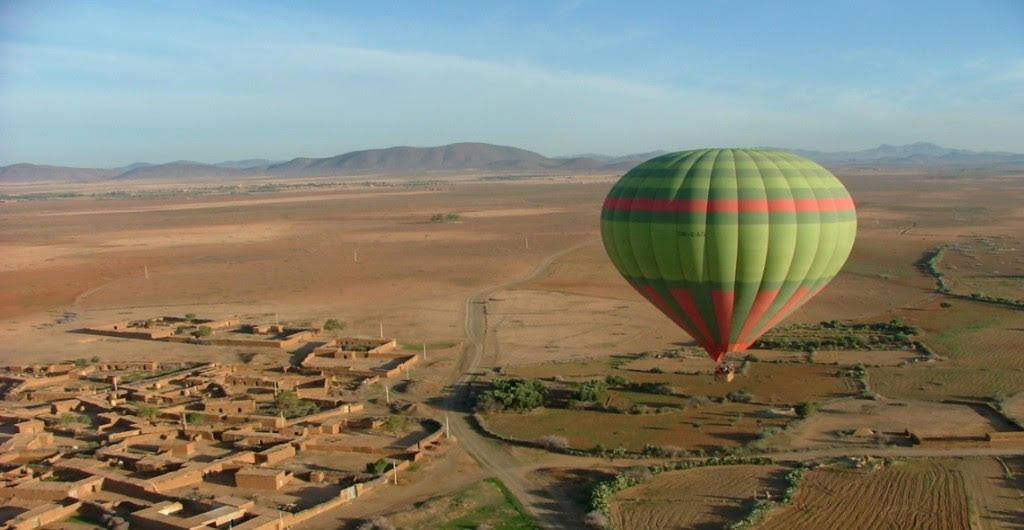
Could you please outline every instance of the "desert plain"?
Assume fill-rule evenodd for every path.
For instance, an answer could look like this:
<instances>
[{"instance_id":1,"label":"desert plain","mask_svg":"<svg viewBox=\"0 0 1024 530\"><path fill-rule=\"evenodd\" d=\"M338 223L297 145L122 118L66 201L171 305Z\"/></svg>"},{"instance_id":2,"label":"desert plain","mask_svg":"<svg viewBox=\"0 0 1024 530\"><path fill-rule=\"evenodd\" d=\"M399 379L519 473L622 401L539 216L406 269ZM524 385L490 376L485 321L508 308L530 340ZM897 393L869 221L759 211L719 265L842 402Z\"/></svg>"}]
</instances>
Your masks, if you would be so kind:
<instances>
[{"instance_id":1,"label":"desert plain","mask_svg":"<svg viewBox=\"0 0 1024 530\"><path fill-rule=\"evenodd\" d=\"M710 363L693 341L622 281L603 252L598 229L601 203L618 174L513 176L456 175L268 180L264 182L122 182L115 188L46 184L7 187L0 208L0 365L16 365L90 359L109 361L209 362L258 367L288 365L296 351L136 340L81 333L82 328L157 316L195 314L207 318L318 327L331 318L344 324L344 335L396 338L399 350L425 356L386 397L411 406L404 413L451 422L451 449L425 460L395 484L311 519L302 527L333 528L385 521L402 528L572 528L602 517L617 528L716 528L749 523L763 528L846 528L851 519L871 528L1024 528L1024 437L999 445L986 440L988 433L1024 432L1024 205L1024 178L1016 173L876 168L836 171L857 204L859 229L853 252L844 269L820 295L779 325L780 335L825 321L859 324L897 322L915 329L920 348L903 341L890 348L755 349L731 360L744 368L730 384L713 380ZM502 377L541 380L551 401L533 411L473 411L473 399ZM738 461L648 474L662 462L767 457L767 466ZM599 407L575 402L574 390L591 379L612 382ZM594 506L593 485L619 475L632 481L609 496L604 511ZM381 385L370 385L356 396L385 416ZM848 503L834 499L842 487L852 492ZM811 403L812 413L794 412Z\"/></svg>"}]
</instances>

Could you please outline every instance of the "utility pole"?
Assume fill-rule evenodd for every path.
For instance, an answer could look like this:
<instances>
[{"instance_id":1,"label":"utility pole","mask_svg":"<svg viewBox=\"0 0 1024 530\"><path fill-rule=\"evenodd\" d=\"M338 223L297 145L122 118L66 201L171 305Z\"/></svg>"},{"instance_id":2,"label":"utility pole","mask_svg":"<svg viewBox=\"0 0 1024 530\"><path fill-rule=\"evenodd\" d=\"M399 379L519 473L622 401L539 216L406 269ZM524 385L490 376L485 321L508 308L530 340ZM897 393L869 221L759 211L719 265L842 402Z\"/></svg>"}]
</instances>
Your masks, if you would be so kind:
<instances>
[{"instance_id":1,"label":"utility pole","mask_svg":"<svg viewBox=\"0 0 1024 530\"><path fill-rule=\"evenodd\" d=\"M425 341L423 344L423 358L425 362L427 359L427 349Z\"/></svg>"},{"instance_id":2,"label":"utility pole","mask_svg":"<svg viewBox=\"0 0 1024 530\"><path fill-rule=\"evenodd\" d=\"M529 250L529 241L528 236L524 236L525 242L525 249Z\"/></svg>"},{"instance_id":3,"label":"utility pole","mask_svg":"<svg viewBox=\"0 0 1024 530\"><path fill-rule=\"evenodd\" d=\"M380 338L384 338L383 321L381 320L379 324L380 327L379 328Z\"/></svg>"},{"instance_id":4,"label":"utility pole","mask_svg":"<svg viewBox=\"0 0 1024 530\"><path fill-rule=\"evenodd\" d=\"M386 383L384 384L386 396L386 403L389 404L390 404L389 386Z\"/></svg>"},{"instance_id":5,"label":"utility pole","mask_svg":"<svg viewBox=\"0 0 1024 530\"><path fill-rule=\"evenodd\" d=\"M450 439L450 429L449 418L448 414L445 414L445 437L446 439Z\"/></svg>"},{"instance_id":6,"label":"utility pole","mask_svg":"<svg viewBox=\"0 0 1024 530\"><path fill-rule=\"evenodd\" d=\"M148 265L144 265L144 275L146 280L150 279L149 278Z\"/></svg>"},{"instance_id":7,"label":"utility pole","mask_svg":"<svg viewBox=\"0 0 1024 530\"><path fill-rule=\"evenodd\" d=\"M394 459L391 460L391 461L393 468L394 480L394 484L397 485L398 483L398 476L397 465Z\"/></svg>"}]
</instances>

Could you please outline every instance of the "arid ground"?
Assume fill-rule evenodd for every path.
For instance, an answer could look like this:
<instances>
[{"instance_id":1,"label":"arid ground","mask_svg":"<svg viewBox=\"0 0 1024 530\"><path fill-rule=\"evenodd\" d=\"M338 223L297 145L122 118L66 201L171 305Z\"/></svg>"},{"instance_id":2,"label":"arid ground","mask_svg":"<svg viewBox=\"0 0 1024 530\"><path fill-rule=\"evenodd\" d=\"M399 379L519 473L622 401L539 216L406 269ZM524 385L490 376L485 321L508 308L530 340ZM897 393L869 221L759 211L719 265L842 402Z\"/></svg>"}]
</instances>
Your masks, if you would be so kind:
<instances>
[{"instance_id":1,"label":"arid ground","mask_svg":"<svg viewBox=\"0 0 1024 530\"><path fill-rule=\"evenodd\" d=\"M926 360L909 351L821 351L811 360L805 352L761 351L734 383L716 383L693 341L626 285L604 255L598 229L600 205L616 175L481 180L471 175L414 182L380 178L262 192L211 184L185 189L165 183L123 183L127 194L0 202L0 359L4 364L84 358L287 362L290 353L127 340L75 333L85 326L164 314L308 324L337 318L352 335L394 336L410 351L428 344L429 359L396 395L438 418L449 411L462 449L422 467L418 479L323 515L314 526L333 528L373 516L392 516L396 523L423 529L446 517L478 523L520 525L524 515L544 527L579 527L590 508L580 473L606 477L644 460L559 454L501 443L477 430L466 413L444 398L446 385L489 382L496 372L544 379L567 392L584 380L620 375L632 382L667 383L673 390L665 395L612 390L622 408L671 406L674 410L643 414L551 407L525 414L491 413L486 424L500 436L527 441L547 435L565 436L571 448L671 446L686 451L720 446L781 453L794 448L821 450L823 458L844 457L849 446L897 459L910 447L889 448L885 439L855 440L838 435L842 431L917 431L933 437L978 435L1010 428L955 402L970 401L1016 411L1024 388L1024 308L970 297L972 293L1024 300L1024 176L965 172L890 172L880 169L839 175L857 202L859 227L856 245L843 271L819 296L783 323L837 321L860 323L899 321L921 329L918 339L934 353ZM903 528L960 528L970 520L987 529L1024 527L1024 499L1024 470L974 450L975 460L915 459L875 471L824 468L808 472L791 503L770 511L762 522L767 528L841 528L845 520ZM660 477L642 487L663 491L647 507L642 490L625 490L610 512L621 527L700 527L729 524L749 513L755 483L782 489L776 468L764 468L711 502L695 479L724 480L712 471ZM952 245L940 264L954 291L943 295L920 262L942 245ZM770 412L807 402L819 404L815 415L803 420ZM888 490L904 492L909 500L887 511L873 513ZM838 511L827 497L846 487L857 502ZM668 504L684 501L702 506L684 517ZM754 396L748 403L722 400L737 389ZM927 484L942 484L942 496L925 496ZM860 378L838 373L862 369Z\"/></svg>"}]
</instances>

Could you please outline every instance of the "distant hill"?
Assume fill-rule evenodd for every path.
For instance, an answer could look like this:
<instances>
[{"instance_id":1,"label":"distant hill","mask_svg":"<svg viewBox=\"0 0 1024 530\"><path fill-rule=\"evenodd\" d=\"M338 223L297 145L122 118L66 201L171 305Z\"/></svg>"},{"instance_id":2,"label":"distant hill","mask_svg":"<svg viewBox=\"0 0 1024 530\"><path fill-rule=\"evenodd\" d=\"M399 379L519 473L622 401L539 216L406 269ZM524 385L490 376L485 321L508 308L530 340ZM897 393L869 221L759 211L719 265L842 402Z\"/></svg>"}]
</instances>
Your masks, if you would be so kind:
<instances>
[{"instance_id":1,"label":"distant hill","mask_svg":"<svg viewBox=\"0 0 1024 530\"><path fill-rule=\"evenodd\" d=\"M88 182L102 180L118 175L119 170L91 168L79 168L21 163L0 167L0 183L57 181L78 182Z\"/></svg>"},{"instance_id":2,"label":"distant hill","mask_svg":"<svg viewBox=\"0 0 1024 530\"><path fill-rule=\"evenodd\" d=\"M579 154L561 157L555 157L561 159L567 159L580 158L591 159L603 162L607 164L618 164L626 162L632 162L639 163L667 153L668 151L660 150L616 156L591 153Z\"/></svg>"},{"instance_id":3,"label":"distant hill","mask_svg":"<svg viewBox=\"0 0 1024 530\"><path fill-rule=\"evenodd\" d=\"M883 144L875 148L858 151L844 152L827 152L803 150L788 150L812 159L826 166L871 166L894 167L943 167L1005 169L1024 169L1024 154L1004 152L978 152L969 150L946 148L926 141L898 146Z\"/></svg>"},{"instance_id":4,"label":"distant hill","mask_svg":"<svg viewBox=\"0 0 1024 530\"><path fill-rule=\"evenodd\" d=\"M234 169L242 169L263 168L283 162L258 158L256 159L247 159L241 160L220 162L212 165L220 167Z\"/></svg>"},{"instance_id":5,"label":"distant hill","mask_svg":"<svg viewBox=\"0 0 1024 530\"><path fill-rule=\"evenodd\" d=\"M16 164L0 168L0 183L58 181L87 182L111 179L126 180L147 180L158 179L186 181L204 178L241 178L265 176L338 176L383 173L395 175L467 171L545 173L598 172L621 173L646 160L665 153L656 151L617 156L589 154L550 158L535 152L513 147L481 143L457 143L435 147L413 147L405 146L355 151L324 158L297 158L284 162L256 158L208 164L194 161L178 161L162 164L139 162L117 169L78 168L27 164ZM931 143L919 142L898 146L884 144L872 149L844 152L827 152L791 149L786 150L806 156L828 167L929 167L1006 170L1024 170L1024 154L1000 152L980 152L942 147Z\"/></svg>"},{"instance_id":6,"label":"distant hill","mask_svg":"<svg viewBox=\"0 0 1024 530\"><path fill-rule=\"evenodd\" d=\"M559 163L532 151L511 147L480 143L458 143L443 146L422 148L405 146L355 151L328 158L301 158L268 167L266 172L276 175L328 175L386 171L395 172L412 172L445 170L500 169L540 170L557 167Z\"/></svg>"},{"instance_id":7,"label":"distant hill","mask_svg":"<svg viewBox=\"0 0 1024 530\"><path fill-rule=\"evenodd\" d=\"M159 179L184 180L206 177L233 177L243 175L245 170L231 169L203 163L188 161L180 161L163 164L140 166L120 173L113 177L118 180Z\"/></svg>"}]
</instances>

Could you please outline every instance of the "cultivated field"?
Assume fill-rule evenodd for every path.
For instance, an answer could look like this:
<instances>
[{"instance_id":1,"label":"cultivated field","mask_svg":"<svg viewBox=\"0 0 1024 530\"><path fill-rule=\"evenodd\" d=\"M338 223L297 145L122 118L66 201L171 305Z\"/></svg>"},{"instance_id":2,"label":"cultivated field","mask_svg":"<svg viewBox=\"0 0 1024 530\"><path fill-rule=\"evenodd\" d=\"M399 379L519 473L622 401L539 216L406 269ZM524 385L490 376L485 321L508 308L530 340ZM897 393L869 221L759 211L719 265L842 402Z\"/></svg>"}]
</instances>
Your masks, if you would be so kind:
<instances>
[{"instance_id":1,"label":"cultivated field","mask_svg":"<svg viewBox=\"0 0 1024 530\"><path fill-rule=\"evenodd\" d=\"M621 447L629 451L639 452L648 444L668 448L709 451L722 447L735 447L756 440L763 428L771 426L780 427L790 419L771 415L766 407L741 403L730 403L684 409L678 412L655 414L628 414L585 410L551 409L546 408L523 414L510 413L492 414L485 417L486 425L494 432L514 438L533 440L546 436L565 436L571 448L592 449L599 445L610 450ZM675 404L668 400L651 399L649 406L656 407L663 404Z\"/></svg>"},{"instance_id":2,"label":"cultivated field","mask_svg":"<svg viewBox=\"0 0 1024 530\"><path fill-rule=\"evenodd\" d=\"M805 473L803 481L791 504L771 513L758 528L765 530L811 528L824 530L853 528L953 530L969 528L969 501L965 478L957 462L935 461L908 461L875 471L850 469L824 468Z\"/></svg>"},{"instance_id":3,"label":"cultivated field","mask_svg":"<svg viewBox=\"0 0 1024 530\"><path fill-rule=\"evenodd\" d=\"M786 468L778 466L737 465L701 468L663 473L644 484L623 490L615 495L610 507L611 520L615 528L621 530L664 528L720 528L746 516L750 503L756 498L764 499L766 494L777 498L785 487Z\"/></svg>"}]
</instances>

